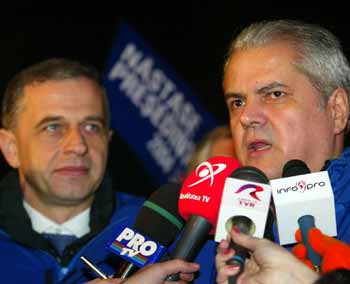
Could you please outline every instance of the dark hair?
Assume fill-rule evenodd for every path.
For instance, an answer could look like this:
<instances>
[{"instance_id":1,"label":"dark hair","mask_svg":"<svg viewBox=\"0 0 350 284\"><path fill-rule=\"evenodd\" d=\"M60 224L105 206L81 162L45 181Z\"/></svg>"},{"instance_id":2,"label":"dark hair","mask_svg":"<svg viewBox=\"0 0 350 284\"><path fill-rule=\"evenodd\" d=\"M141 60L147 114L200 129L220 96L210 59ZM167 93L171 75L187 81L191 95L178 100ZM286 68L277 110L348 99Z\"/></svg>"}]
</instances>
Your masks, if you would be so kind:
<instances>
[{"instance_id":1,"label":"dark hair","mask_svg":"<svg viewBox=\"0 0 350 284\"><path fill-rule=\"evenodd\" d=\"M71 79L75 79L80 77L84 77L95 83L101 90L107 122L109 124L110 116L108 102L104 88L100 82L99 72L92 66L68 59L60 58L53 58L41 62L26 68L18 73L11 79L6 88L3 99L2 108L2 126L6 129L15 128L17 115L21 108L20 102L23 98L25 87L34 83L42 83L49 80L58 80L56 81Z\"/></svg>"}]
</instances>

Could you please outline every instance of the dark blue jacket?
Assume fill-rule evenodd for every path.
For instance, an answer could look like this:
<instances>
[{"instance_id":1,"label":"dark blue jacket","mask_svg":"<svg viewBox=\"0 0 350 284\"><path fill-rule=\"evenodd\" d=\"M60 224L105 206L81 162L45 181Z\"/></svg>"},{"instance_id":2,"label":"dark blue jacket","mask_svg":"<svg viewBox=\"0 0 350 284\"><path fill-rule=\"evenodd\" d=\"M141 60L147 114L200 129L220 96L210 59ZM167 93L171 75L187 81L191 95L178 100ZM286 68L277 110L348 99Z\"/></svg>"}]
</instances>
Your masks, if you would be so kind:
<instances>
[{"instance_id":1,"label":"dark blue jacket","mask_svg":"<svg viewBox=\"0 0 350 284\"><path fill-rule=\"evenodd\" d=\"M331 160L328 164L327 168L330 178L334 195L336 215L337 229L337 239L341 240L349 244L350 242L350 155L349 148L346 148L342 154L339 159Z\"/></svg>"},{"instance_id":2,"label":"dark blue jacket","mask_svg":"<svg viewBox=\"0 0 350 284\"><path fill-rule=\"evenodd\" d=\"M18 183L18 176L12 172L2 180L0 184L0 269L1 283L31 283L35 284L58 283L82 283L96 278L79 258L82 254L98 265L107 274L113 274L118 261L111 259L111 253L107 250L107 245L113 237L118 226L122 225L132 227L138 210L143 202L142 198L123 193L116 193L104 182L99 189L91 209L90 222L91 233L75 242L65 250L64 256L60 259L47 240L32 230L30 220L22 204L22 195Z\"/></svg>"},{"instance_id":3,"label":"dark blue jacket","mask_svg":"<svg viewBox=\"0 0 350 284\"><path fill-rule=\"evenodd\" d=\"M59 261L57 256L45 239L32 230L30 221L22 205L22 196L19 188L17 175L13 174L4 178L0 184L0 267L1 283L52 284L58 283L62 284L81 283L97 278L78 257L85 256L97 265L107 275L114 274L119 264L120 258L110 252L107 248L108 243L112 241L117 227L122 225L132 227L143 198L138 197L124 193L117 193L107 190L104 184L98 190L91 211L90 221L91 233L74 243L65 250L65 256ZM199 254L196 260L201 264L201 273L194 283L206 284L215 283L215 264L216 242L209 240Z\"/></svg>"}]
</instances>

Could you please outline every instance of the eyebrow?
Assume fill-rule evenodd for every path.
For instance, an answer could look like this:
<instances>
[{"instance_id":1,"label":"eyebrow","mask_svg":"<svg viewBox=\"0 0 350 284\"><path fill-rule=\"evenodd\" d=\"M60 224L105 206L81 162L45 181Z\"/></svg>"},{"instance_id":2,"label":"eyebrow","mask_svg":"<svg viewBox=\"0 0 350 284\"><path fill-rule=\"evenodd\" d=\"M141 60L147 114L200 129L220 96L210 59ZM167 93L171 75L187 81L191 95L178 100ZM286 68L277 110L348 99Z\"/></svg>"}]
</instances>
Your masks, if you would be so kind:
<instances>
[{"instance_id":1,"label":"eyebrow","mask_svg":"<svg viewBox=\"0 0 350 284\"><path fill-rule=\"evenodd\" d=\"M275 88L281 87L286 88L290 88L286 85L278 82L273 82L265 86L259 88L255 90L255 93L258 94L263 94L268 92Z\"/></svg>"},{"instance_id":2,"label":"eyebrow","mask_svg":"<svg viewBox=\"0 0 350 284\"><path fill-rule=\"evenodd\" d=\"M104 126L108 125L107 124L106 119L102 117L98 116L88 116L83 120L87 121L85 120L90 121L96 121L100 123Z\"/></svg>"},{"instance_id":3,"label":"eyebrow","mask_svg":"<svg viewBox=\"0 0 350 284\"><path fill-rule=\"evenodd\" d=\"M45 117L41 120L35 125L35 128L38 129L43 125L47 123L59 121L63 119L63 117L61 116L47 116L49 117Z\"/></svg>"},{"instance_id":4,"label":"eyebrow","mask_svg":"<svg viewBox=\"0 0 350 284\"><path fill-rule=\"evenodd\" d=\"M242 98L246 97L242 94L240 93L228 92L230 93L225 93L224 96L225 100L229 98Z\"/></svg>"},{"instance_id":5,"label":"eyebrow","mask_svg":"<svg viewBox=\"0 0 350 284\"><path fill-rule=\"evenodd\" d=\"M289 88L288 86L279 82L273 82L269 84L262 87L258 88L253 92L256 94L264 94L274 89L275 88L281 87L290 89ZM229 92L224 94L225 99L232 98L244 98L245 96L244 94L240 93L233 92Z\"/></svg>"},{"instance_id":6,"label":"eyebrow","mask_svg":"<svg viewBox=\"0 0 350 284\"><path fill-rule=\"evenodd\" d=\"M47 116L49 117L45 117L41 120L35 125L35 128L38 129L43 125L53 122L61 121L65 119L63 116ZM107 124L105 119L99 116L88 116L84 118L84 121L96 121L100 123L105 127Z\"/></svg>"}]
</instances>

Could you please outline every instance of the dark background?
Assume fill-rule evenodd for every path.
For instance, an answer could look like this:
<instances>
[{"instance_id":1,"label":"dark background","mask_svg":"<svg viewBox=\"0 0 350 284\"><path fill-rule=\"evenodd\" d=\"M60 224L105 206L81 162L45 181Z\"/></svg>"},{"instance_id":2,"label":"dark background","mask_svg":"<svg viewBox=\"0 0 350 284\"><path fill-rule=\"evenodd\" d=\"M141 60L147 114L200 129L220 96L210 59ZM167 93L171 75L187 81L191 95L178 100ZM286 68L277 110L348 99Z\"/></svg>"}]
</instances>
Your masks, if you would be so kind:
<instances>
[{"instance_id":1,"label":"dark background","mask_svg":"<svg viewBox=\"0 0 350 284\"><path fill-rule=\"evenodd\" d=\"M121 21L125 21L168 63L172 66L175 70L192 88L201 103L222 123L229 122L221 91L221 71L224 54L231 39L240 29L253 21L284 18L299 19L325 26L340 38L349 59L350 52L349 12L345 4L340 5L335 3L313 4L309 2L299 6L294 2L265 3L246 1L137 1L128 0L123 2L97 1L98 3L89 4L85 2L66 2L56 1L48 3L44 6L36 2L25 2L14 7L5 6L0 13L0 94L2 94L7 81L22 68L50 57L66 57L93 64L102 72L113 42L116 38L118 26ZM124 142L115 135L112 142L110 161L111 168L117 188L147 195L158 186L149 178L140 162ZM0 155L0 178L7 172L8 166Z\"/></svg>"}]
</instances>

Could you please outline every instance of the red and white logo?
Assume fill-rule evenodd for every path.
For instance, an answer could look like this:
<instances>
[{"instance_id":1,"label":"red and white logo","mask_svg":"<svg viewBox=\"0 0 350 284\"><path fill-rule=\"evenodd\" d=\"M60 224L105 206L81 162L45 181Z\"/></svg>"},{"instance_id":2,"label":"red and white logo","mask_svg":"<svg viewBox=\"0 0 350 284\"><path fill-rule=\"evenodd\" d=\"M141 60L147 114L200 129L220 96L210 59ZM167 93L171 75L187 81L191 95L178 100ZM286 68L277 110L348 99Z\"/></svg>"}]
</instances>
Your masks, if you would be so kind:
<instances>
[{"instance_id":1,"label":"red and white logo","mask_svg":"<svg viewBox=\"0 0 350 284\"><path fill-rule=\"evenodd\" d=\"M253 190L249 192L249 195L253 198L258 201L261 201L258 196L257 193L259 192L263 192L264 190L264 188L258 185L254 184L246 184L242 186L234 193L241 193L242 191L246 191L250 189L252 189Z\"/></svg>"},{"instance_id":2,"label":"red and white logo","mask_svg":"<svg viewBox=\"0 0 350 284\"><path fill-rule=\"evenodd\" d=\"M210 186L212 186L214 181L214 176L218 174L226 169L226 164L221 163L211 164L207 161L206 161L197 166L195 173L198 178L201 178L188 186L189 187L191 187L203 182L209 179L210 181Z\"/></svg>"}]
</instances>

